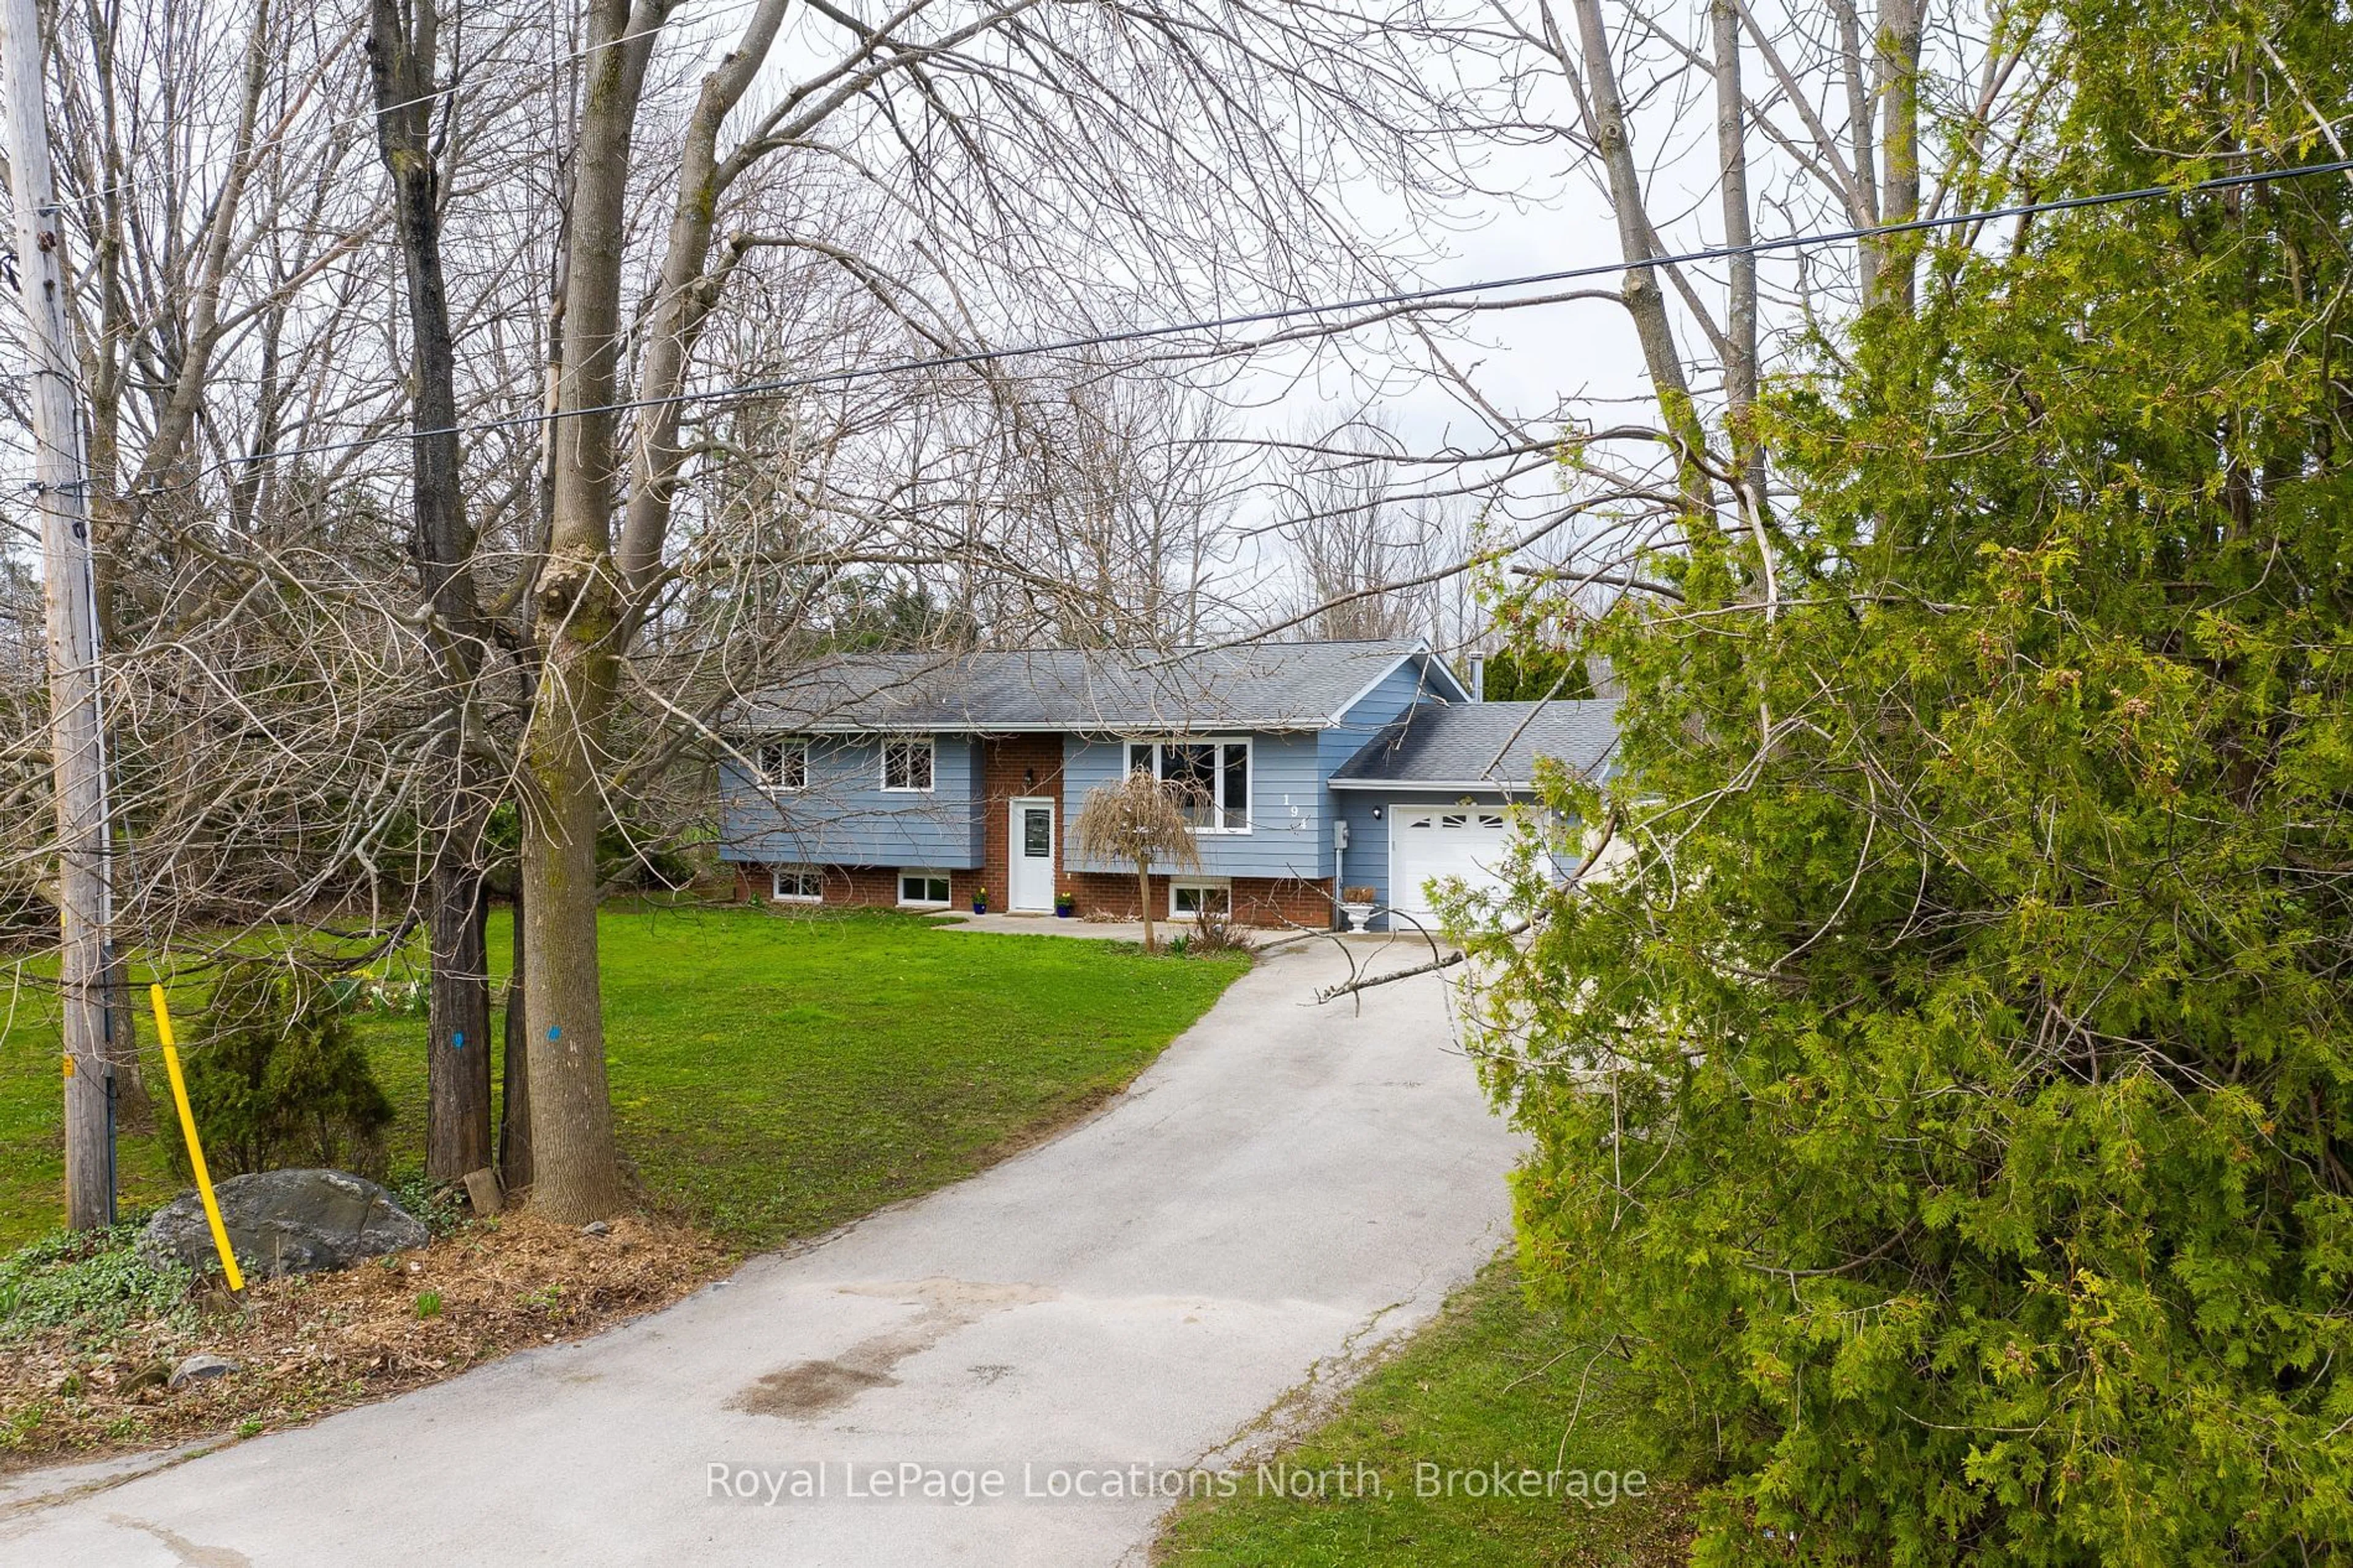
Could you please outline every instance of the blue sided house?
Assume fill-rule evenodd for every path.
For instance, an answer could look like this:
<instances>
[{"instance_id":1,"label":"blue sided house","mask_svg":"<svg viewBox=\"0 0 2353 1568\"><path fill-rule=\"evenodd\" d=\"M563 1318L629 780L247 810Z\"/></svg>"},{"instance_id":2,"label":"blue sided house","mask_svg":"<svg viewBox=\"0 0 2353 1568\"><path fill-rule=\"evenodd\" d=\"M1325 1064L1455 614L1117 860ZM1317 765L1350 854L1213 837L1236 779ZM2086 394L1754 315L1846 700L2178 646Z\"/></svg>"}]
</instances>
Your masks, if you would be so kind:
<instances>
[{"instance_id":1,"label":"blue sided house","mask_svg":"<svg viewBox=\"0 0 2353 1568\"><path fill-rule=\"evenodd\" d=\"M1383 640L1251 645L1175 653L1071 649L839 655L746 703L733 721L737 752L722 765L723 858L738 867L739 891L788 902L945 909L985 897L992 911L1134 917L1139 890L1133 869L1082 860L1064 837L1090 789L1138 769L1169 783L1193 816L1200 867L1155 876L1155 916L1184 918L1218 910L1247 923L1331 928L1343 889L1372 887L1377 903L1426 920L1432 878L1491 883L1511 832L1505 806L1528 796L1538 755L1599 779L1615 750L1614 702L1485 703L1422 642Z\"/></svg>"}]
</instances>

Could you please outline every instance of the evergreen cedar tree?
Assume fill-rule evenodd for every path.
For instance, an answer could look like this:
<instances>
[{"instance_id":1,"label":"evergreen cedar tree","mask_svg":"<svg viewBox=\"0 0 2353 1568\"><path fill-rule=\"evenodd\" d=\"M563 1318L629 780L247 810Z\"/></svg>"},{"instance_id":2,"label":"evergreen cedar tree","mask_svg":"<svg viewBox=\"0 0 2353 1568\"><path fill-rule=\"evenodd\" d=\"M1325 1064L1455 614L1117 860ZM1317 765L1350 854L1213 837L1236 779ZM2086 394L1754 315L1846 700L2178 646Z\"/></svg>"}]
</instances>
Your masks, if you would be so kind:
<instances>
[{"instance_id":1,"label":"evergreen cedar tree","mask_svg":"<svg viewBox=\"0 0 2353 1568\"><path fill-rule=\"evenodd\" d=\"M345 1021L345 1004L332 984L307 970L264 959L242 959L222 967L185 1057L185 1079L210 1173L216 1181L242 1173L290 1168L331 1168L382 1178L387 1166L383 1136L396 1115L391 1102L373 1076L364 1049ZM164 1121L167 1159L183 1182L194 1177L179 1120L173 1116Z\"/></svg>"},{"instance_id":2,"label":"evergreen cedar tree","mask_svg":"<svg viewBox=\"0 0 2353 1568\"><path fill-rule=\"evenodd\" d=\"M1524 951L1493 937L1479 1024L1487 1082L1534 1139L1515 1192L1531 1287L1612 1356L1707 1498L1694 1560L2000 1564L2316 1563L2353 1549L2353 270L2347 262L2353 183L2337 175L2035 219L2020 232L1925 250L1918 312L1869 313L1769 394L1762 429L1797 500L1778 513L1781 611L1769 625L1737 544L1646 563L1688 595L1682 606L1629 601L1576 636L1625 682L1623 765L1608 799L1553 778L1551 803L1590 822L1620 809L1641 859L1584 896L1521 886L1541 921ZM2139 186L2334 157L2313 115L2353 103L2353 24L2324 5L2221 6L2065 4L2042 14L2060 84L2008 176L1975 170L1955 206Z\"/></svg>"}]
</instances>

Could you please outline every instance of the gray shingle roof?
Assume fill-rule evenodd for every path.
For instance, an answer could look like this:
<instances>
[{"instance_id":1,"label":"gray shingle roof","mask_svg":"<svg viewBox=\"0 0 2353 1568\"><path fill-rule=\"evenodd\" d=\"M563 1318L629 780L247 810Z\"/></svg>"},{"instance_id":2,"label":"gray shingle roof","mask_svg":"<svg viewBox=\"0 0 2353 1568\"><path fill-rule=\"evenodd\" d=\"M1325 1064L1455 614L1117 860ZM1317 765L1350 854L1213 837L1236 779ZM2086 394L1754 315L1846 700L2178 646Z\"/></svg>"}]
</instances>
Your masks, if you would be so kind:
<instances>
[{"instance_id":1,"label":"gray shingle roof","mask_svg":"<svg viewBox=\"0 0 2353 1568\"><path fill-rule=\"evenodd\" d=\"M1383 784L1529 786L1536 755L1554 758L1574 772L1597 780L1606 776L1617 746L1616 700L1597 700L1460 704L1424 701L1385 728L1337 770L1332 781L1336 788Z\"/></svg>"},{"instance_id":2,"label":"gray shingle roof","mask_svg":"<svg viewBox=\"0 0 2353 1568\"><path fill-rule=\"evenodd\" d=\"M1331 726L1371 685L1425 645L1409 640L1250 645L1222 649L1169 653L1069 649L839 655L809 668L786 687L755 695L737 716L750 730L816 731L1055 730L1168 731L1312 729ZM1452 677L1433 674L1432 685L1444 691Z\"/></svg>"}]
</instances>

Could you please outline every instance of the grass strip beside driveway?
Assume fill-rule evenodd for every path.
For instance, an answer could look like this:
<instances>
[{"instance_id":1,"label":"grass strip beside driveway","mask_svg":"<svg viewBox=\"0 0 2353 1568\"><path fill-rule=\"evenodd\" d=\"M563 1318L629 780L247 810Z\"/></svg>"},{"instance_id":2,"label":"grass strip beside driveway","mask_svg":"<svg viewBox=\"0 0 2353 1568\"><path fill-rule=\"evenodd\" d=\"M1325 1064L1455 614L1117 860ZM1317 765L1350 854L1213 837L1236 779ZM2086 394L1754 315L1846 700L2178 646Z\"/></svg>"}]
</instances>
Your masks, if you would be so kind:
<instances>
[{"instance_id":1,"label":"grass strip beside driveway","mask_svg":"<svg viewBox=\"0 0 2353 1568\"><path fill-rule=\"evenodd\" d=\"M661 912L607 921L608 1040L621 1142L649 1190L724 1238L752 1247L818 1233L871 1209L957 1180L1118 1091L1208 1008L1247 965L1240 958L1146 957L1134 945L1058 937L947 932L893 914L807 917Z\"/></svg>"},{"instance_id":2,"label":"grass strip beside driveway","mask_svg":"<svg viewBox=\"0 0 2353 1568\"><path fill-rule=\"evenodd\" d=\"M1686 1561L1685 1490L1661 1479L1639 1415L1614 1389L1609 1363L1525 1303L1510 1260L1496 1262L1448 1301L1440 1315L1366 1377L1330 1418L1261 1466L1239 1472L1231 1497L1203 1497L1177 1508L1165 1526L1152 1560L1162 1568L1662 1568Z\"/></svg>"},{"instance_id":3,"label":"grass strip beside driveway","mask_svg":"<svg viewBox=\"0 0 2353 1568\"><path fill-rule=\"evenodd\" d=\"M607 910L598 922L611 1074L620 1146L653 1206L746 1250L821 1232L865 1212L959 1179L1117 1091L1206 1010L1247 965L1241 958L1145 956L1131 943L939 931L928 921L886 912L788 914L745 909L650 905ZM0 1250L21 1245L62 1221L58 1038L50 992L25 978L15 989L0 1046ZM421 1169L425 1104L424 1019L362 1016L354 1023L398 1117L388 1135L394 1181ZM118 1157L126 1209L166 1202L176 1191L153 1136L124 1135ZM503 909L491 917L491 964L501 997L512 950L512 920ZM184 1037L193 1039L206 984L200 978L174 984ZM143 961L132 965L141 994L149 976ZM142 1017L141 1044L153 1055L153 1030ZM158 1062L147 1073L160 1098L164 1080Z\"/></svg>"}]
</instances>

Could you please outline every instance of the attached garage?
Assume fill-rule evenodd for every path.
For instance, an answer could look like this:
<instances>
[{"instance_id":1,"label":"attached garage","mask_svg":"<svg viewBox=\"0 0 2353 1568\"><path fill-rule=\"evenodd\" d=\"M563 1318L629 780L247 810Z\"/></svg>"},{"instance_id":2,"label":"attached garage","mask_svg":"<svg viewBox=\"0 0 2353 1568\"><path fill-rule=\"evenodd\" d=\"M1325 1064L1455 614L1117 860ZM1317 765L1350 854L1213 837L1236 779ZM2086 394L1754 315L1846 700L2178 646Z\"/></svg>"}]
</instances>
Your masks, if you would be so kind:
<instances>
[{"instance_id":1,"label":"attached garage","mask_svg":"<svg viewBox=\"0 0 2353 1568\"><path fill-rule=\"evenodd\" d=\"M1459 805L1434 808L1393 805L1388 814L1389 831L1389 907L1396 911L1431 927L1437 920L1429 889L1432 882L1456 878L1472 890L1500 890L1512 832L1501 806L1480 807Z\"/></svg>"},{"instance_id":2,"label":"attached garage","mask_svg":"<svg viewBox=\"0 0 2353 1568\"><path fill-rule=\"evenodd\" d=\"M1373 889L1377 909L1372 928L1400 931L1436 927L1430 883L1454 878L1474 891L1502 889L1514 832L1509 804L1532 802L1538 757L1597 782L1606 779L1616 744L1615 700L1588 700L1536 703L1421 702L1377 733L1335 772L1330 783L1341 827L1336 870L1343 888Z\"/></svg>"}]
</instances>

